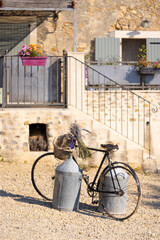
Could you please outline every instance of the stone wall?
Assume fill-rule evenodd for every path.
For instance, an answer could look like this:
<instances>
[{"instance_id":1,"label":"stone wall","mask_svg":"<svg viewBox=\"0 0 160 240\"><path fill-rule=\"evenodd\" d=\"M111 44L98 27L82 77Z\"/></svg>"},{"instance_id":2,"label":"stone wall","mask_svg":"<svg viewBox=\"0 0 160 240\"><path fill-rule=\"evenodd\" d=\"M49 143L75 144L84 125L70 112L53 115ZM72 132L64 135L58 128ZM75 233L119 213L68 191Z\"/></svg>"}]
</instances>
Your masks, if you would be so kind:
<instances>
[{"instance_id":1,"label":"stone wall","mask_svg":"<svg viewBox=\"0 0 160 240\"><path fill-rule=\"evenodd\" d=\"M89 115L94 117L96 120L106 124L110 128L116 131L130 139L134 140L134 142L138 143L142 146L144 145L147 149L149 146L149 125L150 123L151 136L151 154L156 157L160 160L159 138L160 132L160 125L159 121L160 115L160 91L134 91L136 95L132 96L134 95L129 92L125 91L114 90L108 91L90 91L86 91L85 98L86 96L84 109ZM136 97L141 95L142 99L138 97ZM148 101L144 101L143 98L147 100ZM149 102L151 103L149 106Z\"/></svg>"},{"instance_id":2,"label":"stone wall","mask_svg":"<svg viewBox=\"0 0 160 240\"><path fill-rule=\"evenodd\" d=\"M89 55L94 53L94 39L97 37L107 37L116 30L143 31L159 31L160 20L159 15L160 7L159 0L134 0L136 1L128 0L77 0L75 5L76 7L76 26L77 32L76 36L77 46L77 51L81 52L85 51ZM70 11L45 12L13 11L0 11L0 16L12 16L13 20L17 16L22 17L26 17L26 21L29 16L33 16L37 18L37 29L36 27L38 45L41 45L47 54L61 55L63 50L69 51L73 51L74 45L74 11L70 10ZM146 29L140 26L140 21L147 18L151 23L150 27Z\"/></svg>"},{"instance_id":3,"label":"stone wall","mask_svg":"<svg viewBox=\"0 0 160 240\"><path fill-rule=\"evenodd\" d=\"M6 109L0 111L0 161L9 161L33 162L38 157L47 152L41 151L30 151L29 144L29 128L30 124L35 124L37 123L46 124L47 129L48 151L53 151L53 140L59 135L68 133L70 124L76 121L81 127L90 130L92 134L86 134L83 131L84 140L87 145L91 147L99 148L101 144L111 143L119 145L119 150L112 156L112 160L121 161L125 162L137 169L145 168L150 171L157 171L160 167L159 137L159 122L157 119L157 115L153 118L152 139L152 147L155 155L150 158L152 159L145 158L143 150L131 141L126 140L123 136L117 133L113 130L105 126L91 117L75 108L71 107L65 110L57 109ZM102 158L102 154L94 153L91 159L84 160L78 159L78 161L81 165L98 166Z\"/></svg>"},{"instance_id":4,"label":"stone wall","mask_svg":"<svg viewBox=\"0 0 160 240\"><path fill-rule=\"evenodd\" d=\"M45 109L41 110L37 109L13 109L9 110L5 109L6 110L1 111L0 118L0 138L1 154L5 160L13 161L14 160L20 160L29 159L30 155L25 156L30 152L29 145L29 125L39 123L46 124L47 128L48 150L53 152L53 140L56 136L61 134L67 131L67 127L69 123L65 120L70 118L69 114L67 111L49 110ZM32 157L37 153L31 152Z\"/></svg>"},{"instance_id":5,"label":"stone wall","mask_svg":"<svg viewBox=\"0 0 160 240\"><path fill-rule=\"evenodd\" d=\"M133 1L129 0L80 0L76 0L76 11L77 15L76 19L77 31L77 51L85 51L86 53L94 51L94 37L107 37L108 35L116 30L127 30L132 31L136 30L141 31L159 31L160 20L159 16L160 6L159 0L137 0ZM41 24L38 28L38 39L39 43L43 46L45 50L52 54L61 54L63 49L67 51L73 51L74 18L74 15L72 11L63 11L58 14L58 19L49 18ZM149 28L145 29L140 26L141 20L146 19L150 20L151 24Z\"/></svg>"},{"instance_id":6,"label":"stone wall","mask_svg":"<svg viewBox=\"0 0 160 240\"><path fill-rule=\"evenodd\" d=\"M0 110L0 161L11 161L9 162L17 161L26 162L31 161L31 162L41 155L47 152L51 152L54 150L53 146L53 142L56 136L68 133L69 129L71 123L76 122L83 128L89 129L88 130L93 133L89 135L82 134L85 136L84 140L87 145L94 147L100 147L100 143L107 143L109 140L108 131L105 126L95 121L91 118L82 112L75 109L64 109L66 110L58 109L35 109L28 108L24 109L8 109ZM29 142L29 128L30 124L46 124L46 132L48 143L48 151L30 151ZM98 165L101 158L98 157L98 155L94 154L92 159L80 161L85 165Z\"/></svg>"}]
</instances>

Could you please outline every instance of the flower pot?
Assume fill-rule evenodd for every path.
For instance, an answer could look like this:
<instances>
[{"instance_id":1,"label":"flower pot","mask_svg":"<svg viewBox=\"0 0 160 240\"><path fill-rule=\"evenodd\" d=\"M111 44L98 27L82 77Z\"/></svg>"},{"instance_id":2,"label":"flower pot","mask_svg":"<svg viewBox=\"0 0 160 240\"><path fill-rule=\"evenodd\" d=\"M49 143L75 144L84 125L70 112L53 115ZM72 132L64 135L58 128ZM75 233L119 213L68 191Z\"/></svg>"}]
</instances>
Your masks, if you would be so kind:
<instances>
[{"instance_id":1,"label":"flower pot","mask_svg":"<svg viewBox=\"0 0 160 240\"><path fill-rule=\"evenodd\" d=\"M21 57L23 66L45 66L46 64L47 57Z\"/></svg>"}]
</instances>

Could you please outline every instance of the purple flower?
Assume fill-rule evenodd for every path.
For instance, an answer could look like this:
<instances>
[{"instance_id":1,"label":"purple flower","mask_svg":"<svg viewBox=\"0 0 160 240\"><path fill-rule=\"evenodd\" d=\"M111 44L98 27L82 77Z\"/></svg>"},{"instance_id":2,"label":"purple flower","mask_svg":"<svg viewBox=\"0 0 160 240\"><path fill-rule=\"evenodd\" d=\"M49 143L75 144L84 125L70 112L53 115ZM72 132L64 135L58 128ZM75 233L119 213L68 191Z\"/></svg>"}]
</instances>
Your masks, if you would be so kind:
<instances>
[{"instance_id":1,"label":"purple flower","mask_svg":"<svg viewBox=\"0 0 160 240\"><path fill-rule=\"evenodd\" d=\"M21 49L18 53L18 55L21 55L19 56L23 55L23 51Z\"/></svg>"}]
</instances>

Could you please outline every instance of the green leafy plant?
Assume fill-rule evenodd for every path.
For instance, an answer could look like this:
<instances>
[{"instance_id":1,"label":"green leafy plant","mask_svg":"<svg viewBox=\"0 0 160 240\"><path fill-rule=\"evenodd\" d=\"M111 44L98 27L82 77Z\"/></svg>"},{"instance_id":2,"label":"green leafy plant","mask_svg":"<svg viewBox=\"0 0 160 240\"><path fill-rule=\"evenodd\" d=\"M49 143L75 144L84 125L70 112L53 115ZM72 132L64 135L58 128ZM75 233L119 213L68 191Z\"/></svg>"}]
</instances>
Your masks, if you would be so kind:
<instances>
[{"instance_id":1,"label":"green leafy plant","mask_svg":"<svg viewBox=\"0 0 160 240\"><path fill-rule=\"evenodd\" d=\"M148 62L147 59L146 50L146 46L144 45L142 45L140 49L139 47L138 61L136 65L140 68L149 66L150 64L149 60Z\"/></svg>"}]
</instances>

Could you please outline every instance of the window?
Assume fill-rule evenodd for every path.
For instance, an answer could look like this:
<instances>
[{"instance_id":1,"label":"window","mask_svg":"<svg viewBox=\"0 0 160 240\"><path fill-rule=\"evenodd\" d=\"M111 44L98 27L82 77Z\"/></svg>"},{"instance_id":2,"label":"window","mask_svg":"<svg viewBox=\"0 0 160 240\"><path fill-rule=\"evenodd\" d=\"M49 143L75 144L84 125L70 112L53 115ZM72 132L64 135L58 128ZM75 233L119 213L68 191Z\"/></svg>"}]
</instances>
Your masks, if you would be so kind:
<instances>
[{"instance_id":1,"label":"window","mask_svg":"<svg viewBox=\"0 0 160 240\"><path fill-rule=\"evenodd\" d=\"M146 39L122 39L122 62L132 62L137 61L137 56L139 53L139 48L143 45L147 46L146 45Z\"/></svg>"},{"instance_id":2,"label":"window","mask_svg":"<svg viewBox=\"0 0 160 240\"><path fill-rule=\"evenodd\" d=\"M135 62L138 60L137 57L141 45L145 45L146 46L147 54L147 59L152 62L158 60L160 60L160 32L158 31L145 31L141 32L135 31L115 31L114 36L115 37L109 38L96 38L95 41L95 61L114 62ZM152 36L152 38L149 37Z\"/></svg>"}]
</instances>

